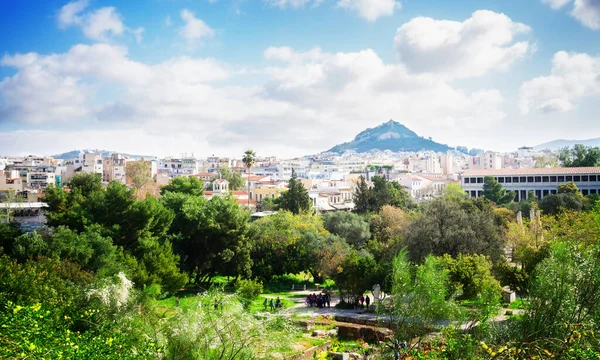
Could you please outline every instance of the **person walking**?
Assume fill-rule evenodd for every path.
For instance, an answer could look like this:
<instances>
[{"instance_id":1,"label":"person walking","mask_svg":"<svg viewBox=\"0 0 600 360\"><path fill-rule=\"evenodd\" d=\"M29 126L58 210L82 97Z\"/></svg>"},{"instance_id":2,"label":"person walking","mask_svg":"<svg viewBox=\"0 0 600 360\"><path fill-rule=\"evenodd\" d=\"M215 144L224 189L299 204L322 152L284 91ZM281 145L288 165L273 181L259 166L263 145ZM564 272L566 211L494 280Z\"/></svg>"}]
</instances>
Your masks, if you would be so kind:
<instances>
[{"instance_id":1,"label":"person walking","mask_svg":"<svg viewBox=\"0 0 600 360\"><path fill-rule=\"evenodd\" d=\"M274 301L272 297L269 301L270 309L272 311L276 310L275 309L274 305Z\"/></svg>"},{"instance_id":2,"label":"person walking","mask_svg":"<svg viewBox=\"0 0 600 360\"><path fill-rule=\"evenodd\" d=\"M359 302L360 300L360 307L362 308L364 307L364 303L365 299L363 295L361 295Z\"/></svg>"},{"instance_id":3,"label":"person walking","mask_svg":"<svg viewBox=\"0 0 600 360\"><path fill-rule=\"evenodd\" d=\"M279 297L278 296L276 302L275 306L276 308L280 308L282 304L281 305L281 301Z\"/></svg>"},{"instance_id":4,"label":"person walking","mask_svg":"<svg viewBox=\"0 0 600 360\"><path fill-rule=\"evenodd\" d=\"M265 312L266 310L267 312L268 301L269 300L265 297L263 304Z\"/></svg>"},{"instance_id":5,"label":"person walking","mask_svg":"<svg viewBox=\"0 0 600 360\"><path fill-rule=\"evenodd\" d=\"M368 311L370 304L370 297L368 295L365 297L366 307Z\"/></svg>"}]
</instances>

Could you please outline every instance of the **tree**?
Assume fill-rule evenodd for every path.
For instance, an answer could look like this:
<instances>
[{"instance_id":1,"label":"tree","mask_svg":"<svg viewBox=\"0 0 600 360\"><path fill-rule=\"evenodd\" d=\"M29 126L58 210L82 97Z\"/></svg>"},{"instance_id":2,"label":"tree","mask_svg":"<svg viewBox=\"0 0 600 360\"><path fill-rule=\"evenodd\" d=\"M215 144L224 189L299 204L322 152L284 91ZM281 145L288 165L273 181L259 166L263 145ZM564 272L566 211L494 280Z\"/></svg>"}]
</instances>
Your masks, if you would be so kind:
<instances>
[{"instance_id":1,"label":"tree","mask_svg":"<svg viewBox=\"0 0 600 360\"><path fill-rule=\"evenodd\" d=\"M415 207L415 204L412 199L411 195L399 182L395 181L388 181L387 185L390 196L388 203L390 205L402 209L411 209Z\"/></svg>"},{"instance_id":2,"label":"tree","mask_svg":"<svg viewBox=\"0 0 600 360\"><path fill-rule=\"evenodd\" d=\"M375 212L379 212L384 205L390 204L391 197L391 193L388 184L387 180L382 176L375 176L372 178L373 186L370 190L369 195L369 210Z\"/></svg>"},{"instance_id":3,"label":"tree","mask_svg":"<svg viewBox=\"0 0 600 360\"><path fill-rule=\"evenodd\" d=\"M474 300L479 298L489 302L496 302L500 299L501 293L501 287L499 282L491 275L492 263L483 255L471 254L473 255L459 255L455 260L447 254L441 260L448 271L450 279L453 284L451 294L458 290L461 294L460 298L470 300Z\"/></svg>"},{"instance_id":4,"label":"tree","mask_svg":"<svg viewBox=\"0 0 600 360\"><path fill-rule=\"evenodd\" d=\"M469 199L468 195L465 192L459 184L450 182L446 186L443 193L443 196L453 201L464 201Z\"/></svg>"},{"instance_id":5,"label":"tree","mask_svg":"<svg viewBox=\"0 0 600 360\"><path fill-rule=\"evenodd\" d=\"M361 175L359 179L359 182L357 186L354 191L353 198L355 206L354 211L359 214L365 214L369 211L369 206L370 190L368 185L366 182L365 177Z\"/></svg>"},{"instance_id":6,"label":"tree","mask_svg":"<svg viewBox=\"0 0 600 360\"><path fill-rule=\"evenodd\" d=\"M126 163L125 170L127 182L134 185L135 187L139 189L152 182L153 180L151 176L151 166L150 162L142 159L142 160L133 161L129 161Z\"/></svg>"},{"instance_id":7,"label":"tree","mask_svg":"<svg viewBox=\"0 0 600 360\"><path fill-rule=\"evenodd\" d=\"M368 222L364 220L364 218L356 214L348 212L332 212L323 217L324 226L332 234L337 235L344 239L351 245L357 248L362 248L366 243L370 239L371 235Z\"/></svg>"},{"instance_id":8,"label":"tree","mask_svg":"<svg viewBox=\"0 0 600 360\"><path fill-rule=\"evenodd\" d=\"M576 195L581 198L583 198L583 196L578 188L574 182L569 182L567 183L558 185L557 190L557 194L569 194Z\"/></svg>"},{"instance_id":9,"label":"tree","mask_svg":"<svg viewBox=\"0 0 600 360\"><path fill-rule=\"evenodd\" d=\"M594 167L600 165L600 147L587 147L581 144L576 144L571 150L567 147L560 150L558 158L562 163L564 167Z\"/></svg>"},{"instance_id":10,"label":"tree","mask_svg":"<svg viewBox=\"0 0 600 360\"><path fill-rule=\"evenodd\" d=\"M251 269L250 246L247 236L249 213L241 209L234 198L228 197L215 197L208 201L201 197L178 193L167 192L161 200L175 215L170 231L173 236L174 247L181 256L181 266L194 280L197 284L209 282L217 273L228 276L250 276Z\"/></svg>"},{"instance_id":11,"label":"tree","mask_svg":"<svg viewBox=\"0 0 600 360\"><path fill-rule=\"evenodd\" d=\"M481 210L475 206L468 207L444 198L439 198L429 203L424 212L418 215L415 221L410 224L406 233L406 245L412 260L420 263L428 254L439 255L450 254L453 258L461 254L483 254L488 256L494 261L500 258L505 243L500 235L500 230L495 223L493 211L486 209Z\"/></svg>"},{"instance_id":12,"label":"tree","mask_svg":"<svg viewBox=\"0 0 600 360\"><path fill-rule=\"evenodd\" d=\"M202 180L195 177L185 177L176 177L170 180L168 185L161 188L160 192L161 196L168 192L173 192L186 194L196 196L203 196L204 192L204 186Z\"/></svg>"},{"instance_id":13,"label":"tree","mask_svg":"<svg viewBox=\"0 0 600 360\"><path fill-rule=\"evenodd\" d=\"M297 179L295 171L292 168L292 176L288 184L288 190L281 193L280 197L278 199L278 205L280 209L289 211L295 214L307 211L311 208L312 202L304 185Z\"/></svg>"},{"instance_id":14,"label":"tree","mask_svg":"<svg viewBox=\"0 0 600 360\"><path fill-rule=\"evenodd\" d=\"M243 162L245 167L246 167L248 176L250 175L250 170L256 161L256 153L252 150L247 150L244 154L242 161ZM250 182L248 177L247 181L248 185L248 208L250 205Z\"/></svg>"},{"instance_id":15,"label":"tree","mask_svg":"<svg viewBox=\"0 0 600 360\"><path fill-rule=\"evenodd\" d=\"M354 304L358 304L358 299L367 291L371 289L375 283L373 277L373 270L377 265L372 255L364 250L359 251L353 250L348 253L340 264L337 272L333 277L340 291L340 296L343 302Z\"/></svg>"},{"instance_id":16,"label":"tree","mask_svg":"<svg viewBox=\"0 0 600 360\"><path fill-rule=\"evenodd\" d=\"M409 219L407 213L403 210L386 204L378 214L371 216L370 221L371 231L375 239L379 242L386 244L390 242L394 239L399 239L403 238L409 224Z\"/></svg>"},{"instance_id":17,"label":"tree","mask_svg":"<svg viewBox=\"0 0 600 360\"><path fill-rule=\"evenodd\" d=\"M232 171L227 167L218 169L218 173L219 177L228 181L229 183L229 190L235 191L239 190L244 186L245 182L244 178L237 172ZM212 182L210 188L212 190Z\"/></svg>"},{"instance_id":18,"label":"tree","mask_svg":"<svg viewBox=\"0 0 600 360\"><path fill-rule=\"evenodd\" d=\"M577 194L569 193L563 193L559 194L551 194L546 196L541 200L539 205L541 210L546 214L554 215L560 213L561 211L568 210L581 211L584 204L582 196Z\"/></svg>"},{"instance_id":19,"label":"tree","mask_svg":"<svg viewBox=\"0 0 600 360\"><path fill-rule=\"evenodd\" d=\"M489 200L499 205L506 204L512 202L515 198L515 193L511 191L506 191L503 187L495 178L487 175L484 179L483 192L484 197Z\"/></svg>"}]
</instances>

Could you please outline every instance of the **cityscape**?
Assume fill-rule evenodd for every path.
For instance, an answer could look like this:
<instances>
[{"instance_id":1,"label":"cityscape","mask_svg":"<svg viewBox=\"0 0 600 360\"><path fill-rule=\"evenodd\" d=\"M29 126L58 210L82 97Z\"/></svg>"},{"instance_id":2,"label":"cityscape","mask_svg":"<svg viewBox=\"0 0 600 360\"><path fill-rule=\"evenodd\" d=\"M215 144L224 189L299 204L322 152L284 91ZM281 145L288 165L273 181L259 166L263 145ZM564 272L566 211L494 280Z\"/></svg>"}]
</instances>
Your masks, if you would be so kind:
<instances>
[{"instance_id":1,"label":"cityscape","mask_svg":"<svg viewBox=\"0 0 600 360\"><path fill-rule=\"evenodd\" d=\"M600 1L594 0L145 0L5 0L0 2L0 185L0 359L289 360L422 360L600 359L600 128L597 116L600 92Z\"/></svg>"}]
</instances>

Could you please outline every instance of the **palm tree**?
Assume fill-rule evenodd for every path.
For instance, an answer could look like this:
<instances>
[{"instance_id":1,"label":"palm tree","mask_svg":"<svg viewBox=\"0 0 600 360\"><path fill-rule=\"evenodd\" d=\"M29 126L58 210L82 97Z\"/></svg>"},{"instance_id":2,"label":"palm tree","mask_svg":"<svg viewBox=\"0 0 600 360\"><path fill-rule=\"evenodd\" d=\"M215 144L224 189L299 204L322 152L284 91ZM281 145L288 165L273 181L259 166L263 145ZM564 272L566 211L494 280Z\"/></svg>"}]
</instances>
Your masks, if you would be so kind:
<instances>
[{"instance_id":1,"label":"palm tree","mask_svg":"<svg viewBox=\"0 0 600 360\"><path fill-rule=\"evenodd\" d=\"M244 164L247 170L248 178L247 176L248 188L248 209L250 209L250 179L249 181L251 167L255 164L256 160L256 153L252 150L247 150L244 154L242 161Z\"/></svg>"}]
</instances>

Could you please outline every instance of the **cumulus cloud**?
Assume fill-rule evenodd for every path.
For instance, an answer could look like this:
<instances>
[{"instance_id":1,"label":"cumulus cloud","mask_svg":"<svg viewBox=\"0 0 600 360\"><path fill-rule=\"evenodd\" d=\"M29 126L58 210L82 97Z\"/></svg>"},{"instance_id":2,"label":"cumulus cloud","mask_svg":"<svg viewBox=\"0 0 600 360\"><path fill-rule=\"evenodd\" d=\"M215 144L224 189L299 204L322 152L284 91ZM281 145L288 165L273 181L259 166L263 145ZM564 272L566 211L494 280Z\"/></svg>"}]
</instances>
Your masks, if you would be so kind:
<instances>
[{"instance_id":1,"label":"cumulus cloud","mask_svg":"<svg viewBox=\"0 0 600 360\"><path fill-rule=\"evenodd\" d=\"M393 15L396 9L400 9L401 5L400 3L393 0L339 0L337 4L339 7L348 9L354 11L361 17L369 21L375 21L380 17Z\"/></svg>"},{"instance_id":2,"label":"cumulus cloud","mask_svg":"<svg viewBox=\"0 0 600 360\"><path fill-rule=\"evenodd\" d=\"M63 122L65 128L85 120L92 125L89 131L75 133L86 139L86 147L116 148L121 151L157 153L161 151L234 154L251 146L263 154L298 155L321 151L342 141L350 139L359 131L390 118L400 121L416 131L450 143L466 140L472 132L498 122L504 118L502 94L494 89L464 90L455 87L442 77L432 73L414 73L402 64L384 62L376 52L370 49L353 52L330 53L318 48L301 51L288 47L269 47L263 54L268 66L257 70L265 80L240 86L234 85L238 76L245 76L245 70L210 58L176 57L158 64L147 64L131 59L125 47L101 43L92 45L77 45L65 53L45 55L33 53L8 55L2 59L1 65L16 68L16 73L0 82L0 99L10 100L0 104L0 120L16 123L41 123L56 126L57 121ZM62 131L37 133L35 150L24 142L11 150L27 148L30 152L53 153L59 144L50 140ZM21 141L25 135L19 131L1 134L2 138ZM107 88L111 96L99 98L96 92ZM461 128L460 132L449 137L448 128ZM62 144L77 136L61 137ZM98 130L108 126L115 131ZM161 143L161 149L149 151ZM77 139L69 147L77 147Z\"/></svg>"},{"instance_id":3,"label":"cumulus cloud","mask_svg":"<svg viewBox=\"0 0 600 360\"><path fill-rule=\"evenodd\" d=\"M541 113L563 112L575 109L577 101L587 96L593 96L598 94L600 90L600 57L593 57L587 54L577 53L569 53L562 51L557 53L553 56L551 75L538 77L523 83L520 90L520 109L522 113L527 114L533 109Z\"/></svg>"},{"instance_id":4,"label":"cumulus cloud","mask_svg":"<svg viewBox=\"0 0 600 360\"><path fill-rule=\"evenodd\" d=\"M571 15L578 20L581 24L590 29L595 30L600 30L600 1L596 0L575 0L573 9Z\"/></svg>"},{"instance_id":5,"label":"cumulus cloud","mask_svg":"<svg viewBox=\"0 0 600 360\"><path fill-rule=\"evenodd\" d=\"M319 5L322 0L264 0L264 2L271 6L277 7L283 9L287 8L288 7L295 8L299 8L304 6L307 4L312 3L314 7L315 6Z\"/></svg>"},{"instance_id":6,"label":"cumulus cloud","mask_svg":"<svg viewBox=\"0 0 600 360\"><path fill-rule=\"evenodd\" d=\"M566 5L573 2L573 8L569 14L584 26L593 30L600 30L600 0L541 0L545 3L551 6L551 8L555 10L563 8Z\"/></svg>"},{"instance_id":7,"label":"cumulus cloud","mask_svg":"<svg viewBox=\"0 0 600 360\"><path fill-rule=\"evenodd\" d=\"M417 17L398 28L395 39L395 46L401 60L411 71L436 73L448 77L471 77L483 75L493 70L505 70L518 59L523 57L532 49L528 41L514 42L516 36L531 31L527 25L512 21L508 16L490 11L475 11L470 18L462 22L432 19L427 17Z\"/></svg>"},{"instance_id":8,"label":"cumulus cloud","mask_svg":"<svg viewBox=\"0 0 600 360\"><path fill-rule=\"evenodd\" d=\"M57 20L59 28L64 29L73 26L79 27L87 38L98 41L105 42L111 40L114 36L119 36L125 33L131 34L138 44L141 43L144 27L139 27L134 29L126 26L123 21L123 17L119 13L115 7L104 7L92 10L87 10L90 4L89 0L78 0L73 2L68 3L61 8L57 16Z\"/></svg>"},{"instance_id":9,"label":"cumulus cloud","mask_svg":"<svg viewBox=\"0 0 600 360\"><path fill-rule=\"evenodd\" d=\"M185 24L184 26L179 29L179 34L189 42L192 43L203 38L210 37L214 36L214 30L203 21L195 17L195 14L187 9L183 9L180 13L180 15Z\"/></svg>"}]
</instances>

